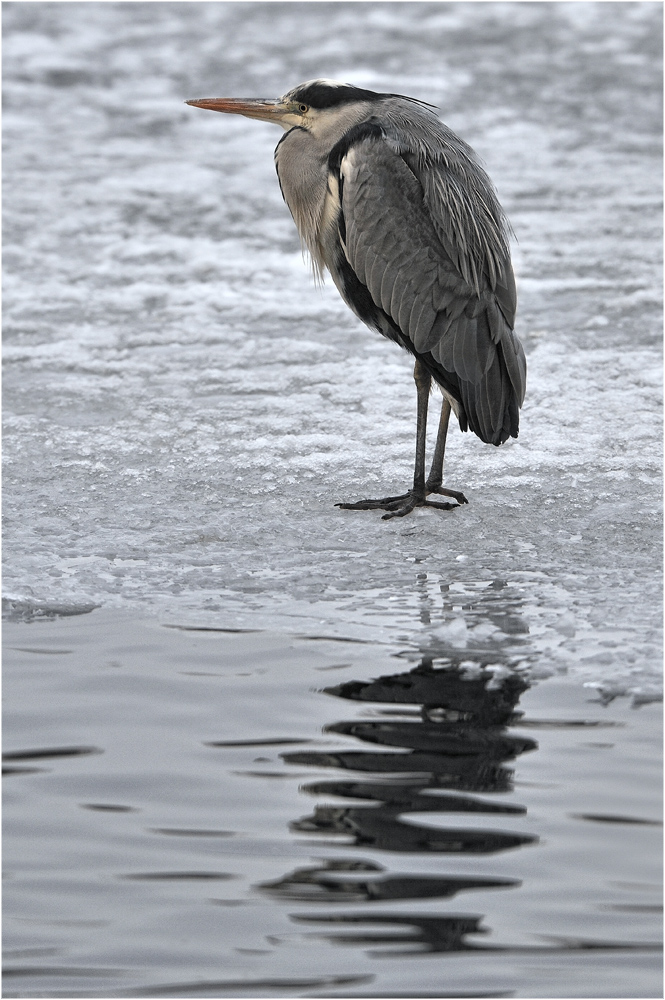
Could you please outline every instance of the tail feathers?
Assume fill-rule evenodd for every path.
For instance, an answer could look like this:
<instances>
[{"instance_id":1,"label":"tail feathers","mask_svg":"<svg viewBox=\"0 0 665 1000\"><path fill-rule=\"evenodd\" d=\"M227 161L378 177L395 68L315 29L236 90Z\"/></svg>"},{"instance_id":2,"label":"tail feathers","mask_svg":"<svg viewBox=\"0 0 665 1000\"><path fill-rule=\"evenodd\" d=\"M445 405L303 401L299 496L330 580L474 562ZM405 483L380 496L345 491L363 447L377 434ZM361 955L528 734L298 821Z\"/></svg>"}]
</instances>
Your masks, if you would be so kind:
<instances>
[{"instance_id":1,"label":"tail feathers","mask_svg":"<svg viewBox=\"0 0 665 1000\"><path fill-rule=\"evenodd\" d=\"M519 430L519 409L524 396L526 364L519 340L513 339L520 351L514 351L512 342L508 351L504 353L504 343L497 345L495 356L488 369L477 382L467 381L442 366L431 354L417 355L424 363L442 389L451 396L457 405L453 404L462 431L470 429L484 442L499 446L510 437L517 437Z\"/></svg>"},{"instance_id":2,"label":"tail feathers","mask_svg":"<svg viewBox=\"0 0 665 1000\"><path fill-rule=\"evenodd\" d=\"M459 386L461 399L468 421L469 428L485 442L499 446L510 437L517 437L519 430L519 401L508 373L501 349L499 349L491 367L479 382L475 384L460 380Z\"/></svg>"},{"instance_id":3,"label":"tail feathers","mask_svg":"<svg viewBox=\"0 0 665 1000\"><path fill-rule=\"evenodd\" d=\"M517 437L519 430L519 410L524 397L526 382L526 362L522 346L512 330L502 321L504 329L497 343L493 342L487 315L482 313L477 317L471 317L474 336L468 346L452 331L433 348L437 356L431 351L419 352L411 341L384 313L385 321L379 327L386 336L400 344L422 362L445 393L450 397L462 431L471 430L484 442L498 446L511 437ZM469 333L467 324L463 331Z\"/></svg>"},{"instance_id":4,"label":"tail feathers","mask_svg":"<svg viewBox=\"0 0 665 1000\"><path fill-rule=\"evenodd\" d=\"M469 311L447 327L431 350L447 380L455 382L459 402L458 417L464 412L465 422L460 418L460 426L467 422L470 429L485 442L500 445L510 436L517 437L519 426L519 409L524 397L526 382L526 362L521 344L497 307L491 301L485 309L475 309L472 316ZM441 326L441 313L434 326Z\"/></svg>"}]
</instances>

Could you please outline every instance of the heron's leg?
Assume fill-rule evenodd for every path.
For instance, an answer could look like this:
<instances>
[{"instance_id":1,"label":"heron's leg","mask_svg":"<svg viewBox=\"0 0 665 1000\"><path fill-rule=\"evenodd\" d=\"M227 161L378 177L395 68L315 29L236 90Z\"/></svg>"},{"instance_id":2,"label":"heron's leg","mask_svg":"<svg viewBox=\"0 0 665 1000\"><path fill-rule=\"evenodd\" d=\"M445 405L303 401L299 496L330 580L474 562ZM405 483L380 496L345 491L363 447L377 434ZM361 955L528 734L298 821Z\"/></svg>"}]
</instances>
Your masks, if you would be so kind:
<instances>
[{"instance_id":1,"label":"heron's leg","mask_svg":"<svg viewBox=\"0 0 665 1000\"><path fill-rule=\"evenodd\" d=\"M437 504L425 500L428 492L425 481L426 435L429 398L431 387L431 374L418 358L415 363L414 372L417 394L417 414L416 447L413 487L407 494L401 497L397 497L391 502L384 504L384 508L389 512L383 515L383 519L405 516L418 506L438 506L444 509L450 509L452 505L446 504Z\"/></svg>"},{"instance_id":2,"label":"heron's leg","mask_svg":"<svg viewBox=\"0 0 665 1000\"><path fill-rule=\"evenodd\" d=\"M463 493L447 489L442 487L445 450L451 407L449 400L444 395L442 404L436 443L430 471L426 484L426 493L436 493L452 497L460 504L469 503Z\"/></svg>"},{"instance_id":3,"label":"heron's leg","mask_svg":"<svg viewBox=\"0 0 665 1000\"><path fill-rule=\"evenodd\" d=\"M416 451L413 488L403 495L387 497L376 500L364 500L354 503L342 503L335 505L343 509L365 510L370 509L382 509L387 511L383 519L405 516L418 506L430 506L445 510L452 510L459 505L426 500L427 492L436 492L429 489L425 481L425 458L427 417L431 377L424 365L417 359L414 370L414 375L417 391L417 418Z\"/></svg>"},{"instance_id":4,"label":"heron's leg","mask_svg":"<svg viewBox=\"0 0 665 1000\"><path fill-rule=\"evenodd\" d=\"M414 370L414 377L417 393L417 415L416 448L414 471L413 493L425 497L425 468L426 436L429 396L431 385L431 376L420 360L416 360Z\"/></svg>"}]
</instances>

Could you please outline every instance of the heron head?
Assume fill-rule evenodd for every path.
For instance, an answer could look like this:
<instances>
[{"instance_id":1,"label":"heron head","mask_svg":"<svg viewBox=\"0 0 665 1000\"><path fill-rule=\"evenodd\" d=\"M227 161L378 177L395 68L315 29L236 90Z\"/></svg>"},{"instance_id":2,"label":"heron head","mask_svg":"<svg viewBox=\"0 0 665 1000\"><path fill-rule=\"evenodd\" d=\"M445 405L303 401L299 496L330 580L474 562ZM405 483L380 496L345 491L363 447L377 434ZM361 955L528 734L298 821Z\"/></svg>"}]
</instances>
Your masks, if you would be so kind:
<instances>
[{"instance_id":1,"label":"heron head","mask_svg":"<svg viewBox=\"0 0 665 1000\"><path fill-rule=\"evenodd\" d=\"M188 105L224 113L237 114L278 124L287 130L297 126L310 130L322 119L336 118L349 110L350 106L380 100L386 96L336 81L319 79L300 84L279 99L206 98L186 101Z\"/></svg>"}]
</instances>

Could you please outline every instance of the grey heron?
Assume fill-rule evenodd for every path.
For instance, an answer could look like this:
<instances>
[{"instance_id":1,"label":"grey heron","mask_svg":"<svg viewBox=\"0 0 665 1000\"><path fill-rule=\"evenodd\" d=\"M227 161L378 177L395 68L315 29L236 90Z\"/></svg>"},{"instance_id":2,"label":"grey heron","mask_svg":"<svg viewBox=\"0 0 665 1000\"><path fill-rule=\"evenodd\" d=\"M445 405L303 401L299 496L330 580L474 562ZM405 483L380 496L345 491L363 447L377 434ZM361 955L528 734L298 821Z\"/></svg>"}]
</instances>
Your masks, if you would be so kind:
<instances>
[{"instance_id":1,"label":"grey heron","mask_svg":"<svg viewBox=\"0 0 665 1000\"><path fill-rule=\"evenodd\" d=\"M362 321L415 356L414 376L417 392L416 454L413 486L403 495L336 505L345 509L383 509L385 519L404 516L420 505L451 510L467 502L463 493L443 487L443 462L451 407L463 431L470 429L483 441L497 446L518 435L519 413L526 387L526 360L514 328L516 292L508 242L508 225L491 182L473 150L438 118L432 106L413 98L372 91L331 80L315 80L297 86L280 99L212 98L186 101L192 106L276 123L285 130L274 152L281 192L319 275L327 268L343 299ZM443 401L431 469L425 479L426 424L432 379L442 389ZM455 504L427 499L433 493L455 499Z\"/></svg>"}]
</instances>

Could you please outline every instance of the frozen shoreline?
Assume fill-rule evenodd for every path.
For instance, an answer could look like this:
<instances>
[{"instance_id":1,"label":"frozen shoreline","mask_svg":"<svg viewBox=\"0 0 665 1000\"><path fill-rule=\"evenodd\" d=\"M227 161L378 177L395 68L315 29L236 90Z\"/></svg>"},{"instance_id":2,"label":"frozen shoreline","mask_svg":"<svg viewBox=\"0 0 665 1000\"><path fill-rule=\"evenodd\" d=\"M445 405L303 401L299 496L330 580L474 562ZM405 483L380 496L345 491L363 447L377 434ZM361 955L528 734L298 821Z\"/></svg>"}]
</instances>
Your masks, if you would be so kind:
<instances>
[{"instance_id":1,"label":"frozen shoreline","mask_svg":"<svg viewBox=\"0 0 665 1000\"><path fill-rule=\"evenodd\" d=\"M477 595L499 580L516 600L532 658L542 671L568 669L581 680L650 692L661 684L660 128L657 105L660 9L654 4L513 6L371 5L358 20L356 4L317 5L297 19L309 48L298 57L291 44L294 10L288 5L236 4L67 5L7 3L5 7L5 173L4 594L29 606L84 602L194 620L278 627L294 618L380 639L384 632L427 641L419 579L425 574L435 624L474 645L480 614L438 594ZM529 380L519 439L496 450L454 430L447 451L447 482L469 495L469 507L446 516L422 511L397 524L333 508L335 501L406 487L412 463L415 399L408 357L357 324L331 286L313 288L273 174L272 149L278 136L267 126L198 113L180 102L205 91L270 95L313 75L344 76L373 87L418 94L441 104L443 119L472 143L486 161L520 242L514 247L520 302L517 327L528 352ZM499 646L513 641L494 623Z\"/></svg>"}]
</instances>

